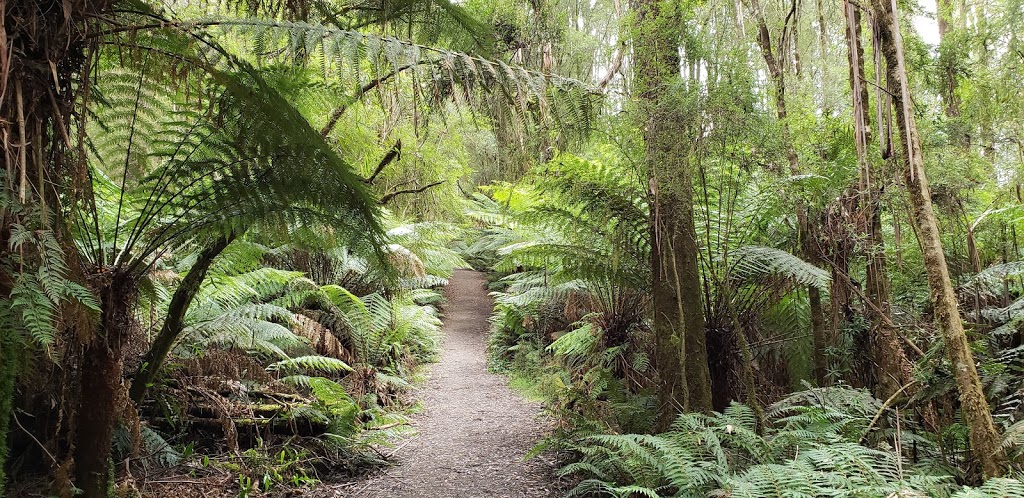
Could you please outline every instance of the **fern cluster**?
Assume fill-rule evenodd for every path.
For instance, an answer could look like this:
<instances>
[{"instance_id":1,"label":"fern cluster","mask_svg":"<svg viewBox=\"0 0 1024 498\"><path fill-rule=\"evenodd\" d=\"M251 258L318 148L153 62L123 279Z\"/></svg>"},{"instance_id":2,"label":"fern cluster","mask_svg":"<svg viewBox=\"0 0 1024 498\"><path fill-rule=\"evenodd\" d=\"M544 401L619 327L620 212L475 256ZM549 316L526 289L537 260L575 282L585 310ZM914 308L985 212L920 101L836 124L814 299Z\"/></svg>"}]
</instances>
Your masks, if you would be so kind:
<instances>
[{"instance_id":1,"label":"fern cluster","mask_svg":"<svg viewBox=\"0 0 1024 498\"><path fill-rule=\"evenodd\" d=\"M535 186L497 184L484 189L491 197L478 196L467 208L468 216L480 225L473 242L464 248L467 258L488 266L502 277L494 283L495 312L489 346L491 368L530 378L534 388L548 398L550 411L564 423L560 426L569 434L599 430L603 423L621 430L647 430L653 422L651 344L647 314L649 307L647 210L645 193L632 167L621 157L611 152L584 158L563 153L534 172ZM541 446L561 446L561 432Z\"/></svg>"},{"instance_id":2,"label":"fern cluster","mask_svg":"<svg viewBox=\"0 0 1024 498\"><path fill-rule=\"evenodd\" d=\"M579 461L563 468L562 473L583 477L568 496L666 497L740 496L744 497L823 496L877 497L882 496L996 497L1023 496L1024 483L1015 479L995 479L976 489L959 487L954 477L924 457L907 458L902 447L891 444L913 440L913 434L897 432L875 444L862 444L860 437L871 422L869 409L878 403L862 392L839 387L798 393L771 408L771 419L761 426L751 408L735 403L721 413L681 415L667 432L655 435L633 434L591 436L578 443ZM845 403L859 398L863 403Z\"/></svg>"}]
</instances>

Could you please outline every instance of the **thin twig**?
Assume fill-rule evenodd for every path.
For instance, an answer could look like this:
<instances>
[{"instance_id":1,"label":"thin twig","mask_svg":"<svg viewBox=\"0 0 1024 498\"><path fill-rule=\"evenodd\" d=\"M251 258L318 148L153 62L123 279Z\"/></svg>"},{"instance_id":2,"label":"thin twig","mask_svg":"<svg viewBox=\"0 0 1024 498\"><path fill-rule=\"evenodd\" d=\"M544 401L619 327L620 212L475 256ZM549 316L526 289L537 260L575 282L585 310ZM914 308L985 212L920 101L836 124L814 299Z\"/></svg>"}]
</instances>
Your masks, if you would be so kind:
<instances>
[{"instance_id":1,"label":"thin twig","mask_svg":"<svg viewBox=\"0 0 1024 498\"><path fill-rule=\"evenodd\" d=\"M857 444L861 443L879 419L884 411L894 402L897 397L907 389L917 383L917 380L914 380L903 386L889 397L882 405L865 430Z\"/></svg>"},{"instance_id":2,"label":"thin twig","mask_svg":"<svg viewBox=\"0 0 1024 498\"><path fill-rule=\"evenodd\" d=\"M45 453L51 460L54 464L58 464L57 460L43 444L29 431L21 424L16 412L12 412L12 418L16 423L20 429L26 433Z\"/></svg>"}]
</instances>

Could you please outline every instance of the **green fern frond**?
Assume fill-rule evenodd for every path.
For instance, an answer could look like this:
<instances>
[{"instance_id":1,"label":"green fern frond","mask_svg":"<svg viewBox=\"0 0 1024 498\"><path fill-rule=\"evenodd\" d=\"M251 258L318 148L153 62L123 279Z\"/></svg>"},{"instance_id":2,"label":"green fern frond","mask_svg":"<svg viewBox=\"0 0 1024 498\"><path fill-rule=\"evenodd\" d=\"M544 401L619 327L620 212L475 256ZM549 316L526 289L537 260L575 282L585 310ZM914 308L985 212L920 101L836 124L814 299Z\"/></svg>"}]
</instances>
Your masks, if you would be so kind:
<instances>
[{"instance_id":1,"label":"green fern frond","mask_svg":"<svg viewBox=\"0 0 1024 498\"><path fill-rule=\"evenodd\" d=\"M267 372L283 372L314 371L331 374L335 374L345 372L349 372L353 370L348 364L341 360L334 358L313 355L290 358L273 363L266 367Z\"/></svg>"},{"instance_id":2,"label":"green fern frond","mask_svg":"<svg viewBox=\"0 0 1024 498\"><path fill-rule=\"evenodd\" d=\"M747 281L754 281L767 277L781 277L801 285L816 287L827 293L831 278L830 274L825 270L808 263L788 252L769 247L755 246L742 246L732 251L730 255L734 262L734 272L736 276Z\"/></svg>"},{"instance_id":3,"label":"green fern frond","mask_svg":"<svg viewBox=\"0 0 1024 498\"><path fill-rule=\"evenodd\" d=\"M994 478L988 480L981 486L976 488L966 487L962 490L954 494L952 498L1024 498L1024 482L1018 479L1004 478Z\"/></svg>"}]
</instances>

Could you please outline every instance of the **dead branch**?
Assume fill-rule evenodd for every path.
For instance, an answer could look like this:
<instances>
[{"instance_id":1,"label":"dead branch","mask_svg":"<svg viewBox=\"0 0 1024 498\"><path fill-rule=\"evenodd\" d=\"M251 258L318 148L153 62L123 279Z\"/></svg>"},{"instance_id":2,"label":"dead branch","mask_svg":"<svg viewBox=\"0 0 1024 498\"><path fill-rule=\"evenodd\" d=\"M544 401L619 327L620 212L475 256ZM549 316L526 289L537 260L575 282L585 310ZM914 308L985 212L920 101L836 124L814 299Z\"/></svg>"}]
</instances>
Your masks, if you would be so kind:
<instances>
[{"instance_id":1,"label":"dead branch","mask_svg":"<svg viewBox=\"0 0 1024 498\"><path fill-rule=\"evenodd\" d=\"M446 179L441 181L435 182L418 188L401 190L395 191L384 196L378 202L381 206L385 205L399 195L419 193L423 192L431 188L442 184L446 182Z\"/></svg>"},{"instance_id":2,"label":"dead branch","mask_svg":"<svg viewBox=\"0 0 1024 498\"><path fill-rule=\"evenodd\" d=\"M399 138L383 158L370 176L363 181L366 183L372 185L378 175L382 172L384 168L397 158L399 161L401 158L401 148L402 146L401 141Z\"/></svg>"}]
</instances>

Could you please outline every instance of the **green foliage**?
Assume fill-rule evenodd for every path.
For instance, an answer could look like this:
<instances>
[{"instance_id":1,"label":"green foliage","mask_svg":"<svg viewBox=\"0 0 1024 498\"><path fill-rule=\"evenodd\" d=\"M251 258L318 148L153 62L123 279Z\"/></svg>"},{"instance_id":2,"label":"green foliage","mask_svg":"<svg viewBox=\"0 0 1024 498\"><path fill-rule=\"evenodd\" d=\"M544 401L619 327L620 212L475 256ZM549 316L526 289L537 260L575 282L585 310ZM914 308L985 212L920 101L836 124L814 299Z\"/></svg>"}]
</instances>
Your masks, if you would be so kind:
<instances>
[{"instance_id":1,"label":"green foliage","mask_svg":"<svg viewBox=\"0 0 1024 498\"><path fill-rule=\"evenodd\" d=\"M381 37L324 24L275 20L214 18L182 21L183 26L216 26L225 34L248 40L255 54L259 54L265 63L307 61L316 67L325 68L330 76L356 81L401 75L412 80L414 97L442 111L449 102L488 110L496 123L509 127L515 142L524 143L527 137L539 131L535 123L553 123L571 140L580 141L590 129L592 117L595 113L596 96L583 82L539 72L447 48L424 45L393 37Z\"/></svg>"},{"instance_id":2,"label":"green foliage","mask_svg":"<svg viewBox=\"0 0 1024 498\"><path fill-rule=\"evenodd\" d=\"M952 477L928 473L926 462L913 462L885 444L867 446L859 443L859 429L868 426L873 406L880 403L853 390L834 388L798 393L772 409L773 418L760 430L752 409L735 403L722 413L681 415L668 432L656 435L629 434L592 436L579 443L580 461L564 467L562 474L578 474L584 478L569 496L630 496L634 493L650 496L861 496L865 497L920 494L931 496L947 496L956 489ZM1019 490L1019 480L994 481L980 496L1003 496L1002 489ZM867 403L847 405L847 401L859 399ZM966 489L955 496L975 496Z\"/></svg>"},{"instance_id":3,"label":"green foliage","mask_svg":"<svg viewBox=\"0 0 1024 498\"><path fill-rule=\"evenodd\" d=\"M132 458L132 450L138 442L138 450L140 455L137 460L145 467L171 468L182 462L183 455L159 433L151 428L146 426L139 427L137 436L123 426L118 426L114 434L114 453L122 458Z\"/></svg>"},{"instance_id":4,"label":"green foliage","mask_svg":"<svg viewBox=\"0 0 1024 498\"><path fill-rule=\"evenodd\" d=\"M190 90L200 91L204 84L219 90L204 109L194 109L179 91L174 91L150 73L146 62L108 73L95 90L101 96L89 135L96 204L82 205L76 228L93 264L121 264L131 268L143 268L157 251L174 248L202 233L242 231L254 222L275 225L329 224L345 240L372 244L380 232L374 207L365 188L351 168L283 97L247 65L237 61L234 69L222 70L207 66L202 53L189 53L185 59L207 69L206 78L191 82ZM368 240L355 237L355 233L372 235ZM153 43L167 42L154 36Z\"/></svg>"},{"instance_id":5,"label":"green foliage","mask_svg":"<svg viewBox=\"0 0 1024 498\"><path fill-rule=\"evenodd\" d=\"M994 497L1003 498L1017 498L1024 497L1024 484L1020 479L1000 478L995 478L987 481L981 486L976 488L966 487L962 490L954 494L952 498L990 498Z\"/></svg>"},{"instance_id":6,"label":"green foliage","mask_svg":"<svg viewBox=\"0 0 1024 498\"><path fill-rule=\"evenodd\" d=\"M320 356L302 356L287 359L273 363L267 366L267 371L273 372L316 371L331 374L335 374L343 372L352 371L352 367L339 359Z\"/></svg>"},{"instance_id":7,"label":"green foliage","mask_svg":"<svg viewBox=\"0 0 1024 498\"><path fill-rule=\"evenodd\" d=\"M734 260L733 273L736 277L749 282L754 282L773 277L779 277L804 286L813 286L827 292L831 278L828 272L809 263L787 252L768 247L742 246L730 252Z\"/></svg>"},{"instance_id":8,"label":"green foliage","mask_svg":"<svg viewBox=\"0 0 1024 498\"><path fill-rule=\"evenodd\" d=\"M5 334L0 339L0 494L4 494L7 478L6 465L9 452L8 439L11 417L12 417L17 375L21 366L21 343L16 339Z\"/></svg>"},{"instance_id":9,"label":"green foliage","mask_svg":"<svg viewBox=\"0 0 1024 498\"><path fill-rule=\"evenodd\" d=\"M99 304L90 291L70 278L70 270L65 261L63 249L51 230L31 230L19 223L10 227L9 249L14 254L35 256L33 261L25 261L22 255L16 265L34 267L34 271L17 271L9 296L0 297L0 322L36 345L47 349L53 342L61 319L73 320L76 315L86 323L95 320L95 315L99 310ZM63 307L68 308L66 313L61 313Z\"/></svg>"}]
</instances>

